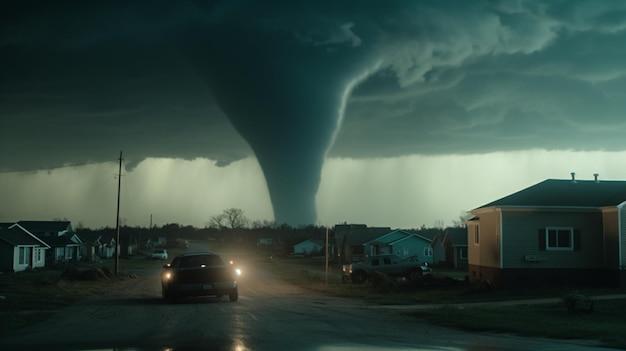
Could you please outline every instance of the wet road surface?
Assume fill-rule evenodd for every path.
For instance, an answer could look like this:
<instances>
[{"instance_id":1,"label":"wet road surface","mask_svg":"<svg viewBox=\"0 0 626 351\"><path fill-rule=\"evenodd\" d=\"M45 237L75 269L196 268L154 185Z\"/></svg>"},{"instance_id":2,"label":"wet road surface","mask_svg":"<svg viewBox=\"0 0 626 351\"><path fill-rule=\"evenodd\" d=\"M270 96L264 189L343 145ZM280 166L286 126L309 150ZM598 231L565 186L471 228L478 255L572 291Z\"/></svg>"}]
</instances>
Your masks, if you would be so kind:
<instances>
[{"instance_id":1,"label":"wet road surface","mask_svg":"<svg viewBox=\"0 0 626 351\"><path fill-rule=\"evenodd\" d=\"M574 342L520 337L498 334L470 333L434 326L398 312L372 309L357 301L324 296L281 282L259 264L248 263L240 283L240 301L231 304L227 298L196 298L171 304L163 302L160 296L159 270L139 272L141 278L127 282L126 289L105 294L101 297L90 299L63 310L49 320L22 330L17 334L0 341L0 349L41 350L302 350L449 350L608 350L604 348L582 345Z\"/></svg>"}]
</instances>

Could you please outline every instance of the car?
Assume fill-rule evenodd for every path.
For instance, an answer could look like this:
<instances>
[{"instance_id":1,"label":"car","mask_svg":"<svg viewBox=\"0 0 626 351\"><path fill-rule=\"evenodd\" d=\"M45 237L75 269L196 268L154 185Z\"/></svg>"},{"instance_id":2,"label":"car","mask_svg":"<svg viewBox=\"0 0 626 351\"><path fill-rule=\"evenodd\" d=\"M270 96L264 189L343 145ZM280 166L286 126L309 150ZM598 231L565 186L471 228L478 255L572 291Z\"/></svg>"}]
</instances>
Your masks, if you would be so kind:
<instances>
[{"instance_id":1,"label":"car","mask_svg":"<svg viewBox=\"0 0 626 351\"><path fill-rule=\"evenodd\" d=\"M403 258L390 254L388 255L379 255L367 257L364 261L342 266L344 281L350 280L354 283L362 283L367 280L370 275L374 272L380 272L392 277L400 277L412 280L416 280L431 273L431 270L426 263L422 264L414 257Z\"/></svg>"},{"instance_id":2,"label":"car","mask_svg":"<svg viewBox=\"0 0 626 351\"><path fill-rule=\"evenodd\" d=\"M155 259L166 260L168 259L168 255L167 250L163 249L156 249L151 253L150 258Z\"/></svg>"},{"instance_id":3,"label":"car","mask_svg":"<svg viewBox=\"0 0 626 351\"><path fill-rule=\"evenodd\" d=\"M227 294L230 301L234 302L238 300L238 284L237 279L241 274L241 270L230 263L226 262L217 254L208 252L203 253L188 253L175 257L170 264L166 264L163 269L162 276L162 295L164 299L171 300L183 297L198 296L215 296L219 298Z\"/></svg>"}]
</instances>

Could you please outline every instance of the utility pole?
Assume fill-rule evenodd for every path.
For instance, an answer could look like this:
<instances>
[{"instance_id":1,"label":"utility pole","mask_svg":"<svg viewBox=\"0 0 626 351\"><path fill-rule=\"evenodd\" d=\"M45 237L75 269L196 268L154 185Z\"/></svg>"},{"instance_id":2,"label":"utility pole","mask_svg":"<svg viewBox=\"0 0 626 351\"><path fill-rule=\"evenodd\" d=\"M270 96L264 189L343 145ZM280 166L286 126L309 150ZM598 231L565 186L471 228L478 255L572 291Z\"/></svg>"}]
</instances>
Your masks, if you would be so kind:
<instances>
[{"instance_id":1,"label":"utility pole","mask_svg":"<svg viewBox=\"0 0 626 351\"><path fill-rule=\"evenodd\" d=\"M328 227L326 227L325 244L325 285L328 285L328 279L329 261L329 234Z\"/></svg>"},{"instance_id":2,"label":"utility pole","mask_svg":"<svg viewBox=\"0 0 626 351\"><path fill-rule=\"evenodd\" d=\"M122 162L123 160L122 155L122 151L120 151L119 161L118 180L117 203L116 227L116 237L115 242L116 240L115 255L115 275L119 275L119 263L120 251L119 253L120 247L120 216L119 218L120 210L120 198L121 190Z\"/></svg>"}]
</instances>

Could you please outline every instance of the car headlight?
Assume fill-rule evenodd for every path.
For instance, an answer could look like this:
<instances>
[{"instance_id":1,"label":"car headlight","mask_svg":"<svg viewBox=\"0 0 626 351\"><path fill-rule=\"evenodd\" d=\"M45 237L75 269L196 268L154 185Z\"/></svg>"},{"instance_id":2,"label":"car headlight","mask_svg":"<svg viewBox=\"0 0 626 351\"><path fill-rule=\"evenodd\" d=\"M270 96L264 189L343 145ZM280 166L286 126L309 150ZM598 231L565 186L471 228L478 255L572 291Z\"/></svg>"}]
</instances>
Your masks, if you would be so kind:
<instances>
[{"instance_id":1,"label":"car headlight","mask_svg":"<svg viewBox=\"0 0 626 351\"><path fill-rule=\"evenodd\" d=\"M172 279L173 277L173 273L171 272L165 272L163 275L163 279L164 281L168 281Z\"/></svg>"},{"instance_id":2,"label":"car headlight","mask_svg":"<svg viewBox=\"0 0 626 351\"><path fill-rule=\"evenodd\" d=\"M242 274L242 272L240 268L236 268L235 271L236 276L241 276Z\"/></svg>"}]
</instances>

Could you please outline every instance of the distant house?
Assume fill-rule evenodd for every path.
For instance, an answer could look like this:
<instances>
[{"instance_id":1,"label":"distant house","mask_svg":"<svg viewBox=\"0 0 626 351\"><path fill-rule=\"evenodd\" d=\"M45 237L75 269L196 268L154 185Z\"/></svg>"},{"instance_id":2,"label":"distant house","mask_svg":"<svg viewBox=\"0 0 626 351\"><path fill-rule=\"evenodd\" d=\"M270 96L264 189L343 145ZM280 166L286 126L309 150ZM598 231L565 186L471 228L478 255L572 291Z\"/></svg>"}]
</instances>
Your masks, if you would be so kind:
<instances>
[{"instance_id":1,"label":"distant house","mask_svg":"<svg viewBox=\"0 0 626 351\"><path fill-rule=\"evenodd\" d=\"M146 245L146 248L148 248L165 247L167 243L167 237L163 234L154 234L148 238Z\"/></svg>"},{"instance_id":2,"label":"distant house","mask_svg":"<svg viewBox=\"0 0 626 351\"><path fill-rule=\"evenodd\" d=\"M431 245L432 240L424 236L404 230L395 230L378 237L363 244L366 255L371 256L390 254L405 258L408 257L415 257L421 262L432 264L433 260L433 251Z\"/></svg>"},{"instance_id":3,"label":"distant house","mask_svg":"<svg viewBox=\"0 0 626 351\"><path fill-rule=\"evenodd\" d=\"M293 253L300 255L311 255L320 254L325 246L321 240L308 239L293 245Z\"/></svg>"},{"instance_id":4,"label":"distant house","mask_svg":"<svg viewBox=\"0 0 626 351\"><path fill-rule=\"evenodd\" d=\"M113 234L107 233L109 234L103 234L97 239L96 246L97 255L102 258L111 258L115 256L115 249L116 243L115 238Z\"/></svg>"},{"instance_id":5,"label":"distant house","mask_svg":"<svg viewBox=\"0 0 626 351\"><path fill-rule=\"evenodd\" d=\"M468 259L467 248L467 228L457 227L455 228L447 228L433 239L433 264L445 266L459 269L462 268L467 268Z\"/></svg>"},{"instance_id":6,"label":"distant house","mask_svg":"<svg viewBox=\"0 0 626 351\"><path fill-rule=\"evenodd\" d=\"M572 180L546 180L508 196L479 207L471 211L475 217L467 222L469 274L471 280L489 281L496 285L510 285L543 282L626 284L626 185L625 181L576 180L572 175Z\"/></svg>"},{"instance_id":7,"label":"distant house","mask_svg":"<svg viewBox=\"0 0 626 351\"><path fill-rule=\"evenodd\" d=\"M336 263L341 264L349 263L364 258L365 254L363 244L391 231L390 227L368 227L364 224L339 224L334 227L333 234L334 243L331 249L333 253Z\"/></svg>"},{"instance_id":8,"label":"distant house","mask_svg":"<svg viewBox=\"0 0 626 351\"><path fill-rule=\"evenodd\" d=\"M273 238L269 237L262 237L257 239L257 246L260 247L271 247L273 244Z\"/></svg>"},{"instance_id":9,"label":"distant house","mask_svg":"<svg viewBox=\"0 0 626 351\"><path fill-rule=\"evenodd\" d=\"M46 259L48 263L56 263L77 261L81 259L83 242L74 231L70 221L19 221L17 224L31 233L51 247L51 249L46 251Z\"/></svg>"},{"instance_id":10,"label":"distant house","mask_svg":"<svg viewBox=\"0 0 626 351\"><path fill-rule=\"evenodd\" d=\"M23 228L18 225L14 224L9 227L4 226L0 228L0 271L9 272L17 272L45 266L45 251L51 247Z\"/></svg>"}]
</instances>

